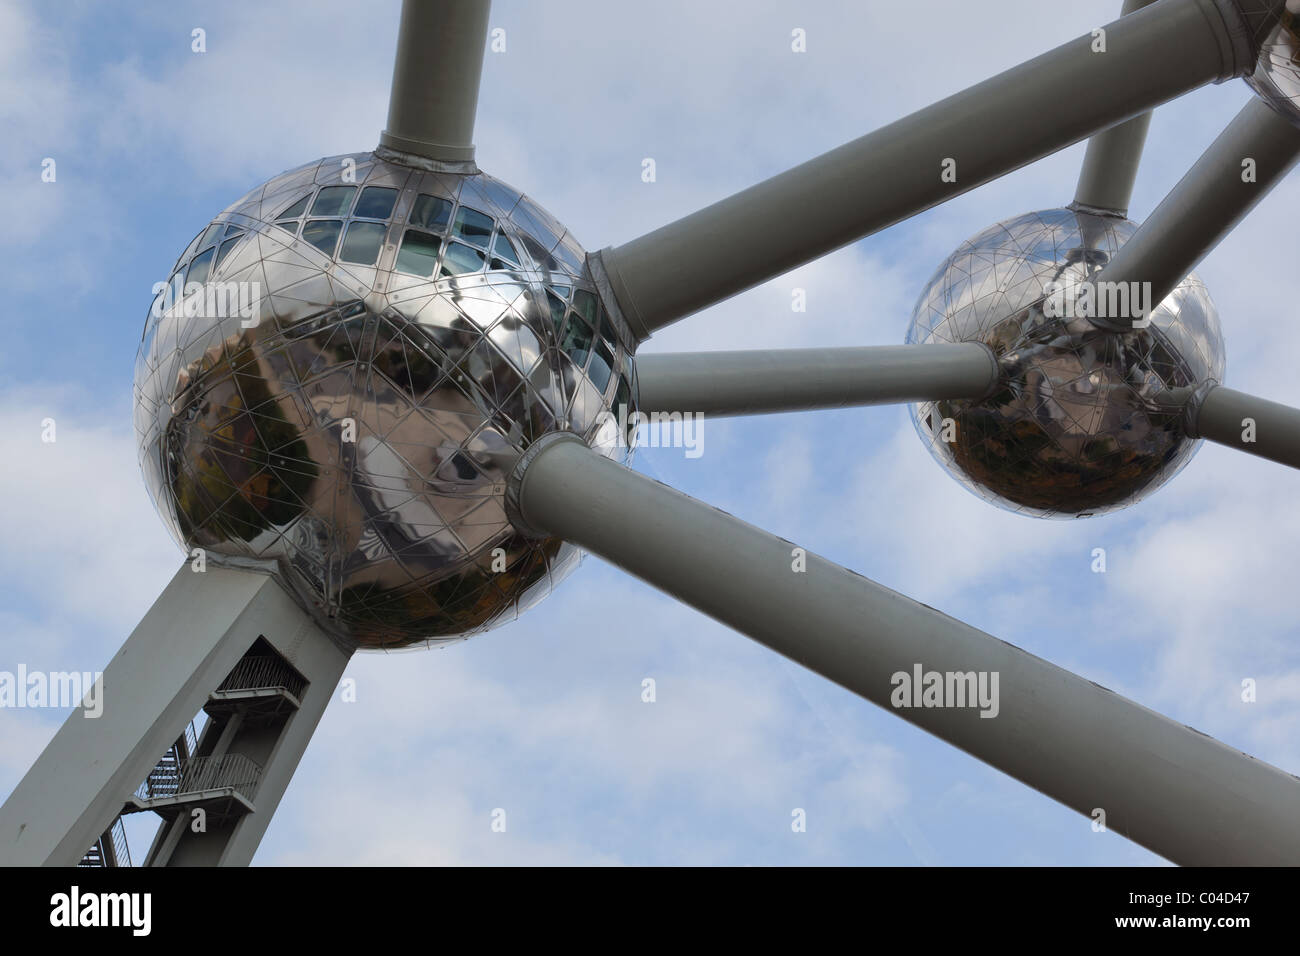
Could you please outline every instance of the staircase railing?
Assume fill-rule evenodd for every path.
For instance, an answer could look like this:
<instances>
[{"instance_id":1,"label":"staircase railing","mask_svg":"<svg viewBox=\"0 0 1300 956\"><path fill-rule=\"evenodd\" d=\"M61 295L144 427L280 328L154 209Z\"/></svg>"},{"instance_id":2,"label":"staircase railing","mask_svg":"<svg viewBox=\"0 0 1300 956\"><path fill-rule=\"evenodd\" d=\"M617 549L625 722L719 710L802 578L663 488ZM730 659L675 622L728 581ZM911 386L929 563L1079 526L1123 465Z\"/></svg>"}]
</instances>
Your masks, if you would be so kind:
<instances>
[{"instance_id":1,"label":"staircase railing","mask_svg":"<svg viewBox=\"0 0 1300 956\"><path fill-rule=\"evenodd\" d=\"M192 757L195 753L197 749L197 733L194 721L190 721L186 726L183 733L183 737L185 749L185 753L179 755L183 758Z\"/></svg>"},{"instance_id":2,"label":"staircase railing","mask_svg":"<svg viewBox=\"0 0 1300 956\"><path fill-rule=\"evenodd\" d=\"M218 691L230 691L272 689L282 689L300 699L308 682L280 658L268 655L248 655L241 659L218 687Z\"/></svg>"},{"instance_id":3,"label":"staircase railing","mask_svg":"<svg viewBox=\"0 0 1300 956\"><path fill-rule=\"evenodd\" d=\"M110 827L88 850L79 863L79 867L97 868L108 867L130 867L132 864L125 834L122 818L118 816Z\"/></svg>"},{"instance_id":4,"label":"staircase railing","mask_svg":"<svg viewBox=\"0 0 1300 956\"><path fill-rule=\"evenodd\" d=\"M219 757L196 757L182 760L174 767L158 768L150 774L137 790L135 796L142 801L176 796L209 790L232 788L251 798L260 780L262 768L243 754L227 754Z\"/></svg>"},{"instance_id":5,"label":"staircase railing","mask_svg":"<svg viewBox=\"0 0 1300 956\"><path fill-rule=\"evenodd\" d=\"M118 867L132 867L132 863L122 818L119 816L114 822L110 830L114 859L114 865Z\"/></svg>"}]
</instances>

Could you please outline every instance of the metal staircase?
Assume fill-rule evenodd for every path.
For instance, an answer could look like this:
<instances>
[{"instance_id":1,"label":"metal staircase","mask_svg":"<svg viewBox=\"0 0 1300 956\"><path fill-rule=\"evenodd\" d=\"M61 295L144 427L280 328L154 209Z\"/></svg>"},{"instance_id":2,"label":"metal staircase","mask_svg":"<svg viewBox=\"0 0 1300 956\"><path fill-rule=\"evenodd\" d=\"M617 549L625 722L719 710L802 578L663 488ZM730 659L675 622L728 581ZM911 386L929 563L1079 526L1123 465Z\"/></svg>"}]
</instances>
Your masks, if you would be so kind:
<instances>
[{"instance_id":1,"label":"metal staircase","mask_svg":"<svg viewBox=\"0 0 1300 956\"><path fill-rule=\"evenodd\" d=\"M173 745L161 758L137 791L137 797L143 791L175 791L181 783L182 766L197 750L198 736L195 721L191 721Z\"/></svg>"},{"instance_id":2,"label":"metal staircase","mask_svg":"<svg viewBox=\"0 0 1300 956\"><path fill-rule=\"evenodd\" d=\"M153 811L164 820L143 865L165 865L172 857L194 812L201 811L204 823L217 829L234 827L244 815L255 812L254 800L262 775L262 766L254 756L265 756L300 704L308 682L290 665L261 638L210 695L202 710L207 719L200 734L193 719L124 805L121 813L79 863L85 867L132 866L122 821L125 814Z\"/></svg>"},{"instance_id":3,"label":"metal staircase","mask_svg":"<svg viewBox=\"0 0 1300 956\"><path fill-rule=\"evenodd\" d=\"M89 868L114 867L128 867L132 865L121 816L120 815L91 847L78 865Z\"/></svg>"}]
</instances>

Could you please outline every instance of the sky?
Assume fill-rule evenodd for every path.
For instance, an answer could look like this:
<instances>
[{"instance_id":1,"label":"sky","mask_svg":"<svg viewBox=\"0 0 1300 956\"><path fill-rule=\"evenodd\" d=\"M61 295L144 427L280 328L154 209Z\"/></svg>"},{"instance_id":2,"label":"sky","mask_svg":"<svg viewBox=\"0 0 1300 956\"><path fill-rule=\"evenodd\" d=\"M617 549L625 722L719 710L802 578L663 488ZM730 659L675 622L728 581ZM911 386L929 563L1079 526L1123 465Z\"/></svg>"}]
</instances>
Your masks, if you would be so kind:
<instances>
[{"instance_id":1,"label":"sky","mask_svg":"<svg viewBox=\"0 0 1300 956\"><path fill-rule=\"evenodd\" d=\"M1161 865L1161 859L1000 773L591 556L553 595L514 624L438 651L353 657L356 700L331 703L261 845L255 864ZM175 572L183 557L157 518L140 477L131 420L131 371L152 289L207 220L258 183L317 157L373 148L384 122L400 4L302 0L222 3L0 0L0 160L7 177L0 250L9 296L0 361L0 418L7 464L0 472L0 670L100 671ZM1129 510L1083 521L1045 521L1004 512L964 491L929 458L902 406L707 421L703 456L665 447L638 451L636 469L1278 766L1300 771L1300 656L1292 571L1300 528L1292 470L1221 447L1205 446L1175 480ZM506 51L486 55L476 134L479 165L539 200L591 250L619 244L1113 20L1120 0L932 0L928 5L777 0L662 0L654 5L496 0L490 24L505 31ZM960 242L998 220L1070 202L1084 146L1078 145L657 332L643 351L900 344L917 296L934 269ZM1283 182L1198 268L1219 308L1228 352L1228 386L1298 405L1300 327L1287 315L1299 181ZM1130 214L1144 218L1252 95L1241 80L1201 89L1156 111ZM0 799L11 791L68 713L55 709L0 709ZM792 289L806 289L807 312L791 312ZM205 29L207 53L191 52L192 29ZM1096 547L1107 549L1107 573L1092 572ZM44 419L57 421L57 442L41 441ZM791 51L793 29L806 31L807 52ZM56 182L42 182L43 159L56 159ZM656 680L656 702L641 701L643 679ZM806 811L807 832L791 830L794 809ZM642 182L643 159L655 159L656 181ZM1241 700L1242 680L1256 681L1257 700ZM506 832L491 829L495 809L507 811Z\"/></svg>"}]
</instances>

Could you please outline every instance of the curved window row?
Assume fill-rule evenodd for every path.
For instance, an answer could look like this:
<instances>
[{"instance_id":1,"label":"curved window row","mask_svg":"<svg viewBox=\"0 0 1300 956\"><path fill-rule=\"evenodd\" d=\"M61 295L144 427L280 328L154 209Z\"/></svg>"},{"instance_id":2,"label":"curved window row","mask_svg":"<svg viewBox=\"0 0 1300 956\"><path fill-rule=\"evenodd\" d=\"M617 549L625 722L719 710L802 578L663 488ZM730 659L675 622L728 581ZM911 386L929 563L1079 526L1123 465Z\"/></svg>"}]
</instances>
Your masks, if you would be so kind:
<instances>
[{"instance_id":1,"label":"curved window row","mask_svg":"<svg viewBox=\"0 0 1300 956\"><path fill-rule=\"evenodd\" d=\"M214 222L205 228L190 244L175 265L173 273L162 290L155 295L147 314L142 339L148 335L151 323L155 323L166 309L181 297L186 286L190 283L205 283L216 273L222 262L246 232L243 227L223 222Z\"/></svg>"},{"instance_id":2,"label":"curved window row","mask_svg":"<svg viewBox=\"0 0 1300 956\"><path fill-rule=\"evenodd\" d=\"M345 262L373 266L377 262L399 192L394 187L341 185L323 187L313 196L310 192L295 202L276 217L275 225L296 236L301 232L301 238L328 256ZM340 248L340 236L344 237Z\"/></svg>"},{"instance_id":3,"label":"curved window row","mask_svg":"<svg viewBox=\"0 0 1300 956\"><path fill-rule=\"evenodd\" d=\"M426 194L419 194L412 208L394 267L399 272L429 278L472 273L486 269L503 270L520 267L521 261L516 248L492 216L463 204L455 208L454 219L452 201Z\"/></svg>"},{"instance_id":4,"label":"curved window row","mask_svg":"<svg viewBox=\"0 0 1300 956\"><path fill-rule=\"evenodd\" d=\"M491 269L520 268L522 261L517 249L492 216L477 209L428 194L418 194L407 219L395 264L396 271L428 278L471 273ZM394 187L339 185L322 187L299 198L277 215L273 223L339 261L371 266L376 265L400 191Z\"/></svg>"}]
</instances>

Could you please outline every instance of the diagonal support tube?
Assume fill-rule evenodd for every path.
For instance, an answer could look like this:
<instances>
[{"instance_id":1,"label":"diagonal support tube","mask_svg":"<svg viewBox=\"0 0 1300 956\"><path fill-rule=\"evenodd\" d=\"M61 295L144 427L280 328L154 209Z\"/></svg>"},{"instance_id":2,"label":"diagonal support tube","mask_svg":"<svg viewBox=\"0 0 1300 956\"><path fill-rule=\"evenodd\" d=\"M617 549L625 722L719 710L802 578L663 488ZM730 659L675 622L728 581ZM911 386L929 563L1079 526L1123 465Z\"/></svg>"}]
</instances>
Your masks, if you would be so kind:
<instances>
[{"instance_id":1,"label":"diagonal support tube","mask_svg":"<svg viewBox=\"0 0 1300 956\"><path fill-rule=\"evenodd\" d=\"M1210 389L1199 402L1194 399L1189 416L1189 433L1194 437L1202 438L1295 468L1300 468L1300 410L1221 386Z\"/></svg>"},{"instance_id":2,"label":"diagonal support tube","mask_svg":"<svg viewBox=\"0 0 1300 956\"><path fill-rule=\"evenodd\" d=\"M1233 0L1163 0L1106 26L1105 52L1095 52L1096 40L1087 35L648 234L594 255L621 312L639 337L839 247L913 215L1207 83L1249 73L1254 67L1253 24Z\"/></svg>"},{"instance_id":3,"label":"diagonal support tube","mask_svg":"<svg viewBox=\"0 0 1300 956\"><path fill-rule=\"evenodd\" d=\"M380 138L380 146L403 157L450 164L448 168L459 170L474 162L473 135L491 0L403 0L387 125Z\"/></svg>"},{"instance_id":4,"label":"diagonal support tube","mask_svg":"<svg viewBox=\"0 0 1300 956\"><path fill-rule=\"evenodd\" d=\"M604 458L571 437L556 435L522 461L510 485L518 510L531 528L566 538L740 632L896 714L1081 813L1104 809L1107 828L1181 864L1300 864L1300 780L1056 666L812 554L806 554L806 570L795 574L791 544ZM900 677L915 675L918 667L925 672L983 675L999 675L996 709L966 706L918 706L910 693L899 699Z\"/></svg>"},{"instance_id":5,"label":"diagonal support tube","mask_svg":"<svg viewBox=\"0 0 1300 956\"><path fill-rule=\"evenodd\" d=\"M1081 171L1074 202L1078 207L1126 217L1151 119L1152 112L1148 111L1095 134L1089 141ZM1120 16L1126 16L1152 4L1155 0L1125 0Z\"/></svg>"},{"instance_id":6,"label":"diagonal support tube","mask_svg":"<svg viewBox=\"0 0 1300 956\"><path fill-rule=\"evenodd\" d=\"M917 345L646 354L637 356L638 408L646 412L697 412L712 416L735 416L967 397L978 398L993 390L998 378L998 366L991 350L979 343Z\"/></svg>"},{"instance_id":7,"label":"diagonal support tube","mask_svg":"<svg viewBox=\"0 0 1300 956\"><path fill-rule=\"evenodd\" d=\"M102 673L100 713L92 719L75 709L0 808L0 866L75 865L122 811L124 803L257 639L263 638L306 679L298 708L278 736L264 725L252 733L244 750L264 771L255 796L256 809L230 827L215 824L197 835L183 825L175 836L186 844L179 858L206 865L248 865L352 654L323 632L276 581L263 573L211 567L199 574L185 563Z\"/></svg>"},{"instance_id":8,"label":"diagonal support tube","mask_svg":"<svg viewBox=\"0 0 1300 956\"><path fill-rule=\"evenodd\" d=\"M1300 130L1256 97L1251 99L1150 216L1093 279L1095 283L1151 283L1150 294L1142 298L1151 305L1159 304L1196 266L1300 161ZM1092 321L1096 326L1129 331L1136 316L1097 316Z\"/></svg>"}]
</instances>

